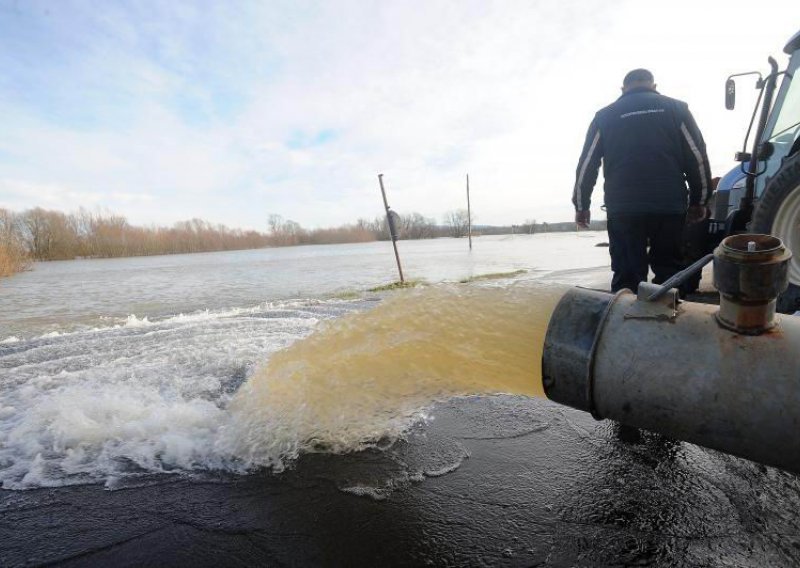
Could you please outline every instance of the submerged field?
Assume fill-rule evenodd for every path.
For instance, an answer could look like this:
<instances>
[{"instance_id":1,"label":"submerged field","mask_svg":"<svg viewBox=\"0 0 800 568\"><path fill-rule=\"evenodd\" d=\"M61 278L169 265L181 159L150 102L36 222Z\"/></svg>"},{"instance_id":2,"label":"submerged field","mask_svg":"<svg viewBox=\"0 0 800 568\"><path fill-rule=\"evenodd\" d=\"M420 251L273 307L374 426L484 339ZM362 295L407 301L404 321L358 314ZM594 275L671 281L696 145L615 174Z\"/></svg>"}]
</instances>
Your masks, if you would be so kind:
<instances>
[{"instance_id":1,"label":"submerged field","mask_svg":"<svg viewBox=\"0 0 800 568\"><path fill-rule=\"evenodd\" d=\"M452 251L464 241L447 240L415 243L419 250L405 252L409 270L428 282L409 290L393 290L394 286L370 286L389 256L369 245L142 259L126 259L45 265L9 281L20 286L0 291L0 304L18 308L3 312L6 335L0 339L3 402L0 412L0 479L7 490L101 482L112 488L154 474L182 475L200 472L246 472L265 467L281 470L305 451L348 452L396 440L423 417L429 404L447 397L489 393L539 394L538 365L544 328L560 289L539 279L561 260L554 252L563 246L593 252L588 239L555 237L477 240L487 252ZM297 288L318 287L314 296ZM187 311L175 315L173 302Z\"/></svg>"},{"instance_id":2,"label":"submerged field","mask_svg":"<svg viewBox=\"0 0 800 568\"><path fill-rule=\"evenodd\" d=\"M8 279L0 289L0 516L0 564L248 566L253 564L328 565L794 565L798 558L800 489L796 476L651 434L632 444L619 440L612 425L540 398L539 365L542 337L555 301L567 284L603 285L608 251L594 246L605 234L563 235L478 239L472 255L456 239L401 244L407 275L423 284L395 290L391 251L373 244L47 264Z\"/></svg>"}]
</instances>

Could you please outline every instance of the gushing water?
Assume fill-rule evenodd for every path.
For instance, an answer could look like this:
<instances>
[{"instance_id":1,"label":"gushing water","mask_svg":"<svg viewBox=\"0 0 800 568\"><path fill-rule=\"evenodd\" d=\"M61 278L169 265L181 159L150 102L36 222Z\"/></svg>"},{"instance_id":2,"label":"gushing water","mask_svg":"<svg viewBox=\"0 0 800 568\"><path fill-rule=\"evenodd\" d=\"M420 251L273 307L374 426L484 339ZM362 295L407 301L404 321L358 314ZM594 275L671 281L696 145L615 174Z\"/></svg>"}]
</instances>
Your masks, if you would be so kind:
<instances>
[{"instance_id":1,"label":"gushing water","mask_svg":"<svg viewBox=\"0 0 800 568\"><path fill-rule=\"evenodd\" d=\"M347 452L391 443L422 418L432 401L452 396L487 393L540 394L539 362L546 324L562 289L531 282L500 286L440 286L397 293L377 304L367 299L352 301L300 301L166 318L159 321L131 318L111 326L27 339L7 338L0 343L0 479L4 488L22 488L127 479L149 474L217 470L243 472L266 466L279 470L303 452Z\"/></svg>"},{"instance_id":2,"label":"gushing water","mask_svg":"<svg viewBox=\"0 0 800 568\"><path fill-rule=\"evenodd\" d=\"M338 452L355 449L366 443L399 436L425 406L442 397L484 393L506 393L536 395L541 393L539 368L544 332L555 301L560 295L556 288L453 287L434 288L401 294L370 311L329 323L310 337L273 356L267 365L255 373L230 405L231 423L224 425L221 443L232 453L254 464L280 466L283 460L304 451L323 449Z\"/></svg>"}]
</instances>

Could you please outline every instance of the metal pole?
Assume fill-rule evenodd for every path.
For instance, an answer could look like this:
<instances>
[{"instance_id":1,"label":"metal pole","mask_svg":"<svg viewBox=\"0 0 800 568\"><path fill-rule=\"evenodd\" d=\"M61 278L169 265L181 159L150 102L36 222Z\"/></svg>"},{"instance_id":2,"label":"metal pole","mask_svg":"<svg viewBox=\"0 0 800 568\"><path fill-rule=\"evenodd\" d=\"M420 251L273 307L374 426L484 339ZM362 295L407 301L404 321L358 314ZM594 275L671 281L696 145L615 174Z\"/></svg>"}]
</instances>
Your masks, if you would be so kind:
<instances>
[{"instance_id":1,"label":"metal pole","mask_svg":"<svg viewBox=\"0 0 800 568\"><path fill-rule=\"evenodd\" d=\"M398 270L401 283L405 283L398 250L396 242L396 235L391 231L392 221L390 218L390 209L387 200L383 180L383 173L377 175L378 177L387 219L387 224L389 228L390 236L392 243L396 260Z\"/></svg>"},{"instance_id":2,"label":"metal pole","mask_svg":"<svg viewBox=\"0 0 800 568\"><path fill-rule=\"evenodd\" d=\"M471 219L470 192L469 181L469 176L470 175L466 174L466 191L467 195L468 215L468 229L469 249L471 252L472 248L472 242Z\"/></svg>"}]
</instances>

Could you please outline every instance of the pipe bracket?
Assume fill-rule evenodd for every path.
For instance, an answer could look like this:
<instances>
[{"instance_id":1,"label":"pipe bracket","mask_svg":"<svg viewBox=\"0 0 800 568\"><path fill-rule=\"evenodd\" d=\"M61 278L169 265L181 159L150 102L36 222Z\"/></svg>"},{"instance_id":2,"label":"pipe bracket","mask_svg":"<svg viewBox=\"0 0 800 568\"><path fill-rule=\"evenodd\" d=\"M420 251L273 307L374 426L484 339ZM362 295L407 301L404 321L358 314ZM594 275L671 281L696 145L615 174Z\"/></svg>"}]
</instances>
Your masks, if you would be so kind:
<instances>
[{"instance_id":1,"label":"pipe bracket","mask_svg":"<svg viewBox=\"0 0 800 568\"><path fill-rule=\"evenodd\" d=\"M642 282L639 285L637 296L637 301L631 304L629 311L623 315L625 320L651 320L671 322L675 320L678 315L678 289L671 288L664 292L661 285ZM660 294L653 300L651 300L656 292Z\"/></svg>"}]
</instances>

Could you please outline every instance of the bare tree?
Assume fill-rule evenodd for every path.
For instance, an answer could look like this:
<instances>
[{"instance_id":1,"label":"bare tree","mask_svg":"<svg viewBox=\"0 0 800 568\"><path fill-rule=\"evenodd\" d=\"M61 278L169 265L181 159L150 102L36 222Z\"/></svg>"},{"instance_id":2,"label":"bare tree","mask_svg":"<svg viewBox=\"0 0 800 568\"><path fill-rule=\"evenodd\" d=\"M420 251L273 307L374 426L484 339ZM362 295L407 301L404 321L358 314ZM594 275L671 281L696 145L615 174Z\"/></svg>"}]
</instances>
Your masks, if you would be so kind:
<instances>
[{"instance_id":1,"label":"bare tree","mask_svg":"<svg viewBox=\"0 0 800 568\"><path fill-rule=\"evenodd\" d=\"M280 232L283 226L284 220L282 216L278 214L270 214L267 221L268 227L269 232L276 236Z\"/></svg>"},{"instance_id":2,"label":"bare tree","mask_svg":"<svg viewBox=\"0 0 800 568\"><path fill-rule=\"evenodd\" d=\"M389 238L384 216L372 220L360 219L357 223L335 227L306 230L296 222L274 214L269 216L267 223L270 234L231 228L196 218L176 223L172 227L132 226L124 216L105 211L89 211L82 208L70 214L35 207L20 214L0 209L0 277L24 269L29 260L50 260L83 257L115 257L245 249L269 246L288 246L302 244L349 243L370 241ZM437 226L434 220L415 212L399 216L397 224L402 239L432 238L441 235L443 229ZM458 222L460 237L465 234L465 211L456 211L453 216Z\"/></svg>"},{"instance_id":3,"label":"bare tree","mask_svg":"<svg viewBox=\"0 0 800 568\"><path fill-rule=\"evenodd\" d=\"M450 237L458 238L466 236L468 231L468 223L469 225L468 213L466 209L456 209L445 214L444 221L449 228Z\"/></svg>"},{"instance_id":4,"label":"bare tree","mask_svg":"<svg viewBox=\"0 0 800 568\"><path fill-rule=\"evenodd\" d=\"M536 231L536 223L537 223L536 219L527 219L521 227L521 231L530 234L534 234Z\"/></svg>"},{"instance_id":5,"label":"bare tree","mask_svg":"<svg viewBox=\"0 0 800 568\"><path fill-rule=\"evenodd\" d=\"M401 238L412 239L423 239L434 237L435 223L433 219L424 217L421 213L414 212L410 214L401 215Z\"/></svg>"},{"instance_id":6,"label":"bare tree","mask_svg":"<svg viewBox=\"0 0 800 568\"><path fill-rule=\"evenodd\" d=\"M20 225L20 221L17 215L8 210L0 208L0 277L9 275L23 270L28 266L29 262L28 256L21 236Z\"/></svg>"}]
</instances>

